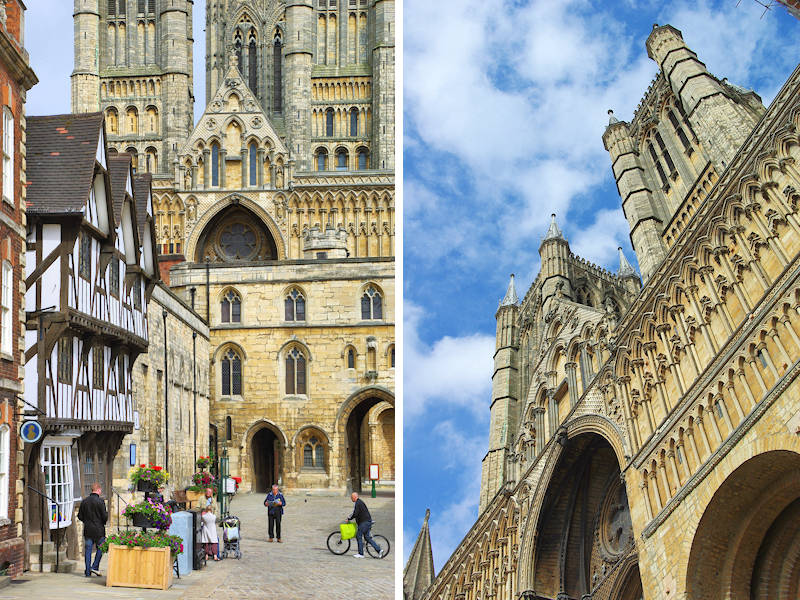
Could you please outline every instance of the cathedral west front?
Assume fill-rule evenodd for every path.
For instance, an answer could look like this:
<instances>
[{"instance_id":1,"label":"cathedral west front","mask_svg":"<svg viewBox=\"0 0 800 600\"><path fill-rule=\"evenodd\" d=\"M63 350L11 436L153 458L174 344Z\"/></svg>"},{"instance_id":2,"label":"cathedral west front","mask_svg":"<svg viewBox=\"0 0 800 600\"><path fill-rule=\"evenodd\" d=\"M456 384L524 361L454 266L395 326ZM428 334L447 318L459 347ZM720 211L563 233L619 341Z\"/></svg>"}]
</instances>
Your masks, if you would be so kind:
<instances>
[{"instance_id":1,"label":"cathedral west front","mask_svg":"<svg viewBox=\"0 0 800 600\"><path fill-rule=\"evenodd\" d=\"M72 75L72 111L104 113L109 152L130 154L137 173L152 173L153 208L161 277L208 325L210 450L230 458L230 473L242 477L244 490L266 491L273 482L292 488L361 489L371 463L380 465L382 481L394 480L394 269L395 227L394 172L394 0L207 0L206 5L206 98L194 98L192 0L75 0L75 69ZM205 104L201 119L194 121L194 102Z\"/></svg>"},{"instance_id":2,"label":"cathedral west front","mask_svg":"<svg viewBox=\"0 0 800 600\"><path fill-rule=\"evenodd\" d=\"M796 599L800 574L800 458L800 413L797 402L800 347L800 169L800 68L795 70L767 109L755 93L712 75L676 28L655 25L645 46L659 70L629 123L612 114L603 136L642 276L620 255L619 269L613 273L573 254L555 216L540 245L541 270L529 289L519 294L513 277L498 307L488 446L482 461L481 499L478 518L435 578L427 516L404 571L404 598L460 600L647 600Z\"/></svg>"}]
</instances>

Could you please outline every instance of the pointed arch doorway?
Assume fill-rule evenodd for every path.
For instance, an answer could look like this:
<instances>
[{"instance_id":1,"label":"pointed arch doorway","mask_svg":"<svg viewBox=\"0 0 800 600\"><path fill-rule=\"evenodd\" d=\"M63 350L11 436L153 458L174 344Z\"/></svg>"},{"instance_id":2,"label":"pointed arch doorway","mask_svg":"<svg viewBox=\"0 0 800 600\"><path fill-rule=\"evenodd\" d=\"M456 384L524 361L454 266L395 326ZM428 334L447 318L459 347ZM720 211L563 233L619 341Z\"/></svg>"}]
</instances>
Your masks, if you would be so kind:
<instances>
[{"instance_id":1,"label":"pointed arch doorway","mask_svg":"<svg viewBox=\"0 0 800 600\"><path fill-rule=\"evenodd\" d=\"M390 391L376 386L364 389L351 396L341 407L338 420L340 431L343 435L345 467L344 472L348 492L354 491L361 494L364 481L368 479L368 469L370 464L372 439L369 418L370 410L384 401L394 407L394 398Z\"/></svg>"},{"instance_id":2,"label":"pointed arch doorway","mask_svg":"<svg viewBox=\"0 0 800 600\"><path fill-rule=\"evenodd\" d=\"M281 437L267 425L263 425L252 435L249 446L249 453L252 472L253 492L266 493L274 483L281 483L282 469L283 446Z\"/></svg>"}]
</instances>

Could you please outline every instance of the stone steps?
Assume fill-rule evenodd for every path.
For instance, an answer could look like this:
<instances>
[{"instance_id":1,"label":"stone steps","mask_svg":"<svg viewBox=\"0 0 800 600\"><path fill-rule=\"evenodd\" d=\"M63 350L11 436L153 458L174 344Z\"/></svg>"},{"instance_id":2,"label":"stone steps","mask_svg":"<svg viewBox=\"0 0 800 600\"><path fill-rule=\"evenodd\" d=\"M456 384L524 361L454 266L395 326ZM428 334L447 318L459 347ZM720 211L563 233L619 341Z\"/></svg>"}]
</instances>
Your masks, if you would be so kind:
<instances>
[{"instance_id":1,"label":"stone steps","mask_svg":"<svg viewBox=\"0 0 800 600\"><path fill-rule=\"evenodd\" d=\"M54 542L48 541L42 545L38 543L29 545L30 570L34 572L56 572L56 554ZM60 573L70 573L74 572L77 566L77 561L69 560L66 556L66 552L62 549L58 554L58 567L57 571ZM40 549L43 549L41 569L40 568Z\"/></svg>"}]
</instances>

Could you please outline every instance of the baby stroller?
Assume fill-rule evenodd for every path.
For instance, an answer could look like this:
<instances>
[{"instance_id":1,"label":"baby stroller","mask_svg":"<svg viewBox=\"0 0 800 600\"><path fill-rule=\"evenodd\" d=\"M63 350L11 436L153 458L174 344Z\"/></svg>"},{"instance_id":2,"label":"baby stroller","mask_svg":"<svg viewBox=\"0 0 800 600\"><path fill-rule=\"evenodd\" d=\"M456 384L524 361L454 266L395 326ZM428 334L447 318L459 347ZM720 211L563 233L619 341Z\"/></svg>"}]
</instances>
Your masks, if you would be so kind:
<instances>
[{"instance_id":1,"label":"baby stroller","mask_svg":"<svg viewBox=\"0 0 800 600\"><path fill-rule=\"evenodd\" d=\"M226 558L230 555L240 560L242 555L240 548L241 528L240 518L233 516L229 516L221 520L221 524L223 531L223 541L224 545L220 554L222 558Z\"/></svg>"}]
</instances>

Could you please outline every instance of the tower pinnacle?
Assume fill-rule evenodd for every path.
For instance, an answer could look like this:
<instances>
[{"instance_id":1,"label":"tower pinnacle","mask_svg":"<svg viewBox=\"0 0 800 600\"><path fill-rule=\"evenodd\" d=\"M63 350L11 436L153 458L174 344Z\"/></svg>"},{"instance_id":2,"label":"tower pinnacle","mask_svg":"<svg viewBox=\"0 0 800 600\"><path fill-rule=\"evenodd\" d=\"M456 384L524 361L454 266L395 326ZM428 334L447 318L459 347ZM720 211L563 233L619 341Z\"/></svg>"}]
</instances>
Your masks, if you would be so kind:
<instances>
[{"instance_id":1,"label":"tower pinnacle","mask_svg":"<svg viewBox=\"0 0 800 600\"><path fill-rule=\"evenodd\" d=\"M544 240L553 239L564 239L562 233L557 224L556 219L556 214L552 212L551 217L551 222Z\"/></svg>"},{"instance_id":2,"label":"tower pinnacle","mask_svg":"<svg viewBox=\"0 0 800 600\"><path fill-rule=\"evenodd\" d=\"M618 273L620 277L636 276L636 272L625 256L623 252L622 247L618 247L618 251L620 260L620 265Z\"/></svg>"},{"instance_id":3,"label":"tower pinnacle","mask_svg":"<svg viewBox=\"0 0 800 600\"><path fill-rule=\"evenodd\" d=\"M513 272L510 277L510 281L508 286L507 291L505 296L501 302L500 306L516 306L518 303L518 298L515 287L515 277Z\"/></svg>"}]
</instances>

